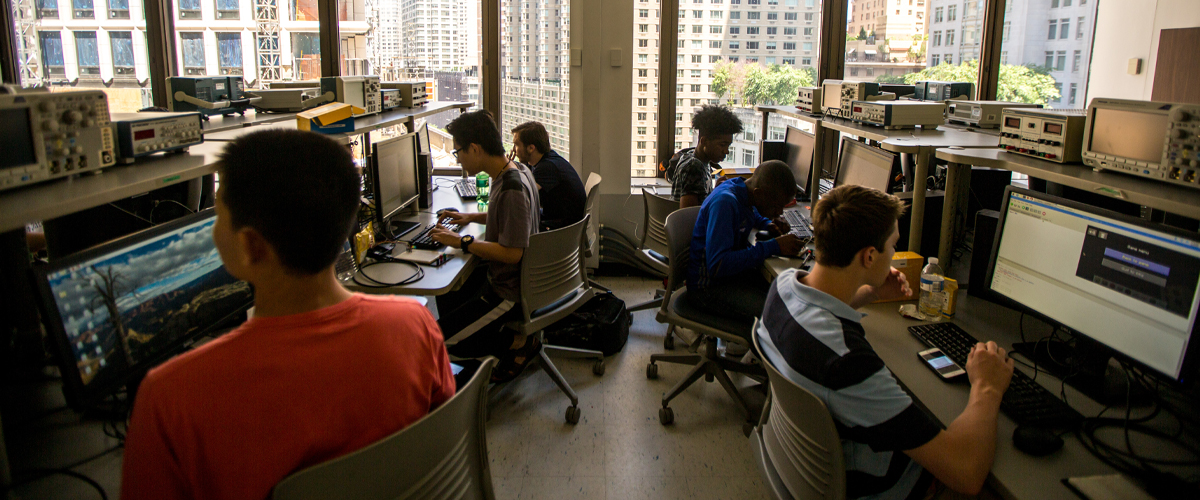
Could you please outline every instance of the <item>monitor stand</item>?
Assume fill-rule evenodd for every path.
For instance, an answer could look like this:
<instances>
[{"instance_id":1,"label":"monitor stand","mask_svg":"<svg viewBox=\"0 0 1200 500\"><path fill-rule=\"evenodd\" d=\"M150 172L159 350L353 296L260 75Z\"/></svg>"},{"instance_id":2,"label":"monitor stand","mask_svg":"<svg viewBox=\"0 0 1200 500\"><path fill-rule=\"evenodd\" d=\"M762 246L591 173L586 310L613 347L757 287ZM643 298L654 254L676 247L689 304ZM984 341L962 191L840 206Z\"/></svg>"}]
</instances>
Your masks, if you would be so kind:
<instances>
[{"instance_id":1,"label":"monitor stand","mask_svg":"<svg viewBox=\"0 0 1200 500\"><path fill-rule=\"evenodd\" d=\"M1036 363L1038 370L1046 372L1058 378L1081 393L1102 404L1117 406L1124 406L1127 397L1126 386L1131 379L1127 379L1119 363L1114 360L1105 346L1075 335L1075 347L1061 340L1013 343L1013 351ZM1133 407L1144 406L1151 403L1150 394L1139 384L1134 383L1127 394Z\"/></svg>"},{"instance_id":2,"label":"monitor stand","mask_svg":"<svg viewBox=\"0 0 1200 500\"><path fill-rule=\"evenodd\" d=\"M388 229L388 233L392 239L397 239L417 228L421 226L421 224L417 222L393 220L389 222Z\"/></svg>"}]
</instances>

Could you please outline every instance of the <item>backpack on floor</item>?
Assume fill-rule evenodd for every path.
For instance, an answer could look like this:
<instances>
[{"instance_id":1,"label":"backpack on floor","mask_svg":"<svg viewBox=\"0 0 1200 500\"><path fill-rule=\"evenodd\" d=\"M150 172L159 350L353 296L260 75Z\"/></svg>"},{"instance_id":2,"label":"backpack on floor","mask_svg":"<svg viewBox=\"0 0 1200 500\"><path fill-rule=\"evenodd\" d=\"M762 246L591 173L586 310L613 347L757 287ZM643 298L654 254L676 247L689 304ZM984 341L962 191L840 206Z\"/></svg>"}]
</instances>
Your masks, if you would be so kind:
<instances>
[{"instance_id":1,"label":"backpack on floor","mask_svg":"<svg viewBox=\"0 0 1200 500\"><path fill-rule=\"evenodd\" d=\"M596 293L596 295L570 315L545 329L544 334L546 342L552 345L601 351L606 357L622 350L628 338L632 318L623 301L610 292Z\"/></svg>"}]
</instances>

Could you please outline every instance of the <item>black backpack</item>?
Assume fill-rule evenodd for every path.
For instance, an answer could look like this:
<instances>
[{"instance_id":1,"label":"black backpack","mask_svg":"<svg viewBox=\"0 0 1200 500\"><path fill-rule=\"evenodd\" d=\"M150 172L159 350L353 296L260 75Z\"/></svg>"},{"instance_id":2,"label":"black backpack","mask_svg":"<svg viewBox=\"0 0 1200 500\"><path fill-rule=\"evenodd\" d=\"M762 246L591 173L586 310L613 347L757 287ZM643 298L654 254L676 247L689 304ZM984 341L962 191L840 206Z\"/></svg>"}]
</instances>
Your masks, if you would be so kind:
<instances>
[{"instance_id":1,"label":"black backpack","mask_svg":"<svg viewBox=\"0 0 1200 500\"><path fill-rule=\"evenodd\" d=\"M606 356L621 352L628 338L632 318L623 301L610 292L603 292L596 295L570 315L545 329L544 334L547 343L552 345L601 351Z\"/></svg>"},{"instance_id":2,"label":"black backpack","mask_svg":"<svg viewBox=\"0 0 1200 500\"><path fill-rule=\"evenodd\" d=\"M697 148L691 147L682 149L674 154L665 165L661 163L659 164L658 173L658 177L666 179L669 182L673 182L673 178L676 170L684 154L695 150Z\"/></svg>"}]
</instances>

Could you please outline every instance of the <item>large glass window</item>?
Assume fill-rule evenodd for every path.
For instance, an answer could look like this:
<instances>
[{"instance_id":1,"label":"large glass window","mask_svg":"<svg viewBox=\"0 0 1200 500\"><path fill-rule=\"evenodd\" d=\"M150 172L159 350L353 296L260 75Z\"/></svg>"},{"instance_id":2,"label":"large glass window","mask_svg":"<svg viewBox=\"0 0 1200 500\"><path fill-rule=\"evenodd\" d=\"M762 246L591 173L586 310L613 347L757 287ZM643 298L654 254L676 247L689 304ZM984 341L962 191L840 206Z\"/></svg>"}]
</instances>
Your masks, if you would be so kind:
<instances>
[{"instance_id":1,"label":"large glass window","mask_svg":"<svg viewBox=\"0 0 1200 500\"><path fill-rule=\"evenodd\" d=\"M19 54L19 84L24 87L46 87L52 90L76 90L99 89L108 96L110 110L114 112L133 112L151 105L149 66L147 59L144 16L141 3L127 0L35 0L35 9L18 9L13 11L14 23L10 28L29 35L15 37Z\"/></svg>"},{"instance_id":2,"label":"large glass window","mask_svg":"<svg viewBox=\"0 0 1200 500\"><path fill-rule=\"evenodd\" d=\"M632 113L633 132L631 154L631 173L633 177L650 177L655 175L656 161L659 80L658 76L659 72L661 4L658 0L631 0L638 2L637 5L649 7L647 18L634 20L640 26L634 30L635 52ZM709 33L706 39L720 39L724 30L724 23L711 21ZM685 11L681 10L679 14L679 26L682 31L689 23L684 18ZM685 36L680 34L680 38L694 37L700 40L700 34ZM669 34L660 42L672 43ZM702 26L698 21L694 26ZM686 51L680 50L680 55Z\"/></svg>"},{"instance_id":3,"label":"large glass window","mask_svg":"<svg viewBox=\"0 0 1200 500\"><path fill-rule=\"evenodd\" d=\"M1010 30L1002 43L1002 50L1007 56L1006 64L1001 65L997 98L1003 100L1044 104L1053 107L1083 107L1087 101L1087 69L1091 59L1091 37L1098 2L1054 2L1048 10L1044 0L1007 0L1004 21ZM1073 92L1073 96L1063 96L1063 88Z\"/></svg>"},{"instance_id":4,"label":"large glass window","mask_svg":"<svg viewBox=\"0 0 1200 500\"><path fill-rule=\"evenodd\" d=\"M570 0L544 0L536 2L527 2L520 0L501 0L501 60L502 110L501 131L509 145L512 139L511 129L525 122L538 122L547 130L550 149L569 159L570 147L569 125L571 4ZM647 17L635 17L635 24L645 24L647 33L634 35L650 42L650 26L657 28L659 9L650 9L647 3ZM644 68L650 65L648 58L639 58L635 66ZM635 54L646 50L636 47Z\"/></svg>"},{"instance_id":5,"label":"large glass window","mask_svg":"<svg viewBox=\"0 0 1200 500\"><path fill-rule=\"evenodd\" d=\"M371 45L370 38L379 38L370 33L371 26L368 21L369 16L366 0L338 0L338 15L340 43L339 47L340 69L342 75L374 75L379 73L373 66L371 55L368 51ZM381 9L393 7L399 0L386 0L371 7L377 14ZM437 7L433 2L416 2L429 7Z\"/></svg>"},{"instance_id":6,"label":"large glass window","mask_svg":"<svg viewBox=\"0 0 1200 500\"><path fill-rule=\"evenodd\" d=\"M221 75L235 75L239 76L243 75L242 32L222 32L216 34L218 61L218 65Z\"/></svg>"},{"instance_id":7,"label":"large glass window","mask_svg":"<svg viewBox=\"0 0 1200 500\"><path fill-rule=\"evenodd\" d=\"M912 5L913 10L906 9L881 11L869 1L851 0L849 7L854 19L849 23L847 49L847 80L905 84L929 80L977 83L978 66L982 48L982 27L986 2L982 0L930 0Z\"/></svg>"}]
</instances>

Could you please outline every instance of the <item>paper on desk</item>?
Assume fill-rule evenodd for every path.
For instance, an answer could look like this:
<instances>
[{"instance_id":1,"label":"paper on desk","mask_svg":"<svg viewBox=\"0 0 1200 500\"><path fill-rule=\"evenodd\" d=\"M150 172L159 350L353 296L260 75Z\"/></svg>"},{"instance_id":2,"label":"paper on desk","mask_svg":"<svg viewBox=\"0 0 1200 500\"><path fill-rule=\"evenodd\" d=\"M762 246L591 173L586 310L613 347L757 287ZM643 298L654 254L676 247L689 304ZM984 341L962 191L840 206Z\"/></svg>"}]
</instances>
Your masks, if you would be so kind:
<instances>
[{"instance_id":1,"label":"paper on desk","mask_svg":"<svg viewBox=\"0 0 1200 500\"><path fill-rule=\"evenodd\" d=\"M1127 477L1119 474L1082 477L1073 477L1065 480L1068 486L1089 500L1153 500L1153 498Z\"/></svg>"},{"instance_id":2,"label":"paper on desk","mask_svg":"<svg viewBox=\"0 0 1200 500\"><path fill-rule=\"evenodd\" d=\"M454 257L454 249L446 247L440 250L431 250L411 249L402 253L393 253L392 257L396 259L422 264L431 264L438 260L444 254L450 254L446 258Z\"/></svg>"}]
</instances>

